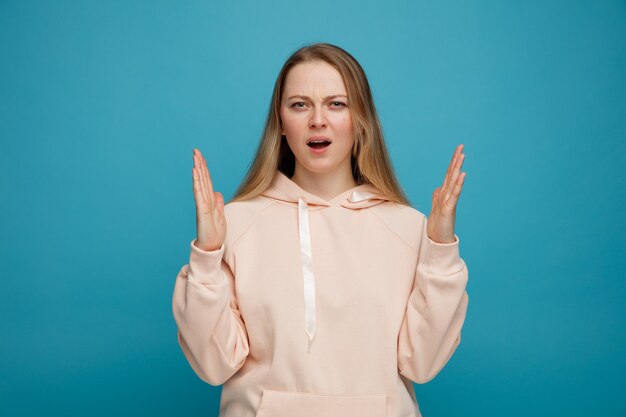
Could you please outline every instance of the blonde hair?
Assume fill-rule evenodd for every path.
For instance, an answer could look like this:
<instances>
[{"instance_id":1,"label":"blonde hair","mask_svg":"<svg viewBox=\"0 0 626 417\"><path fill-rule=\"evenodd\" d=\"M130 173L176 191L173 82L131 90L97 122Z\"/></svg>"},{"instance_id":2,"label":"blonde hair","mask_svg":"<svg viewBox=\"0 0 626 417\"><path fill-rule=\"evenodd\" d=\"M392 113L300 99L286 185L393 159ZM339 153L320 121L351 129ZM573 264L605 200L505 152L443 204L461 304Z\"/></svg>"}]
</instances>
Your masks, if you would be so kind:
<instances>
[{"instance_id":1,"label":"blonde hair","mask_svg":"<svg viewBox=\"0 0 626 417\"><path fill-rule=\"evenodd\" d=\"M280 108L285 81L288 73L295 65L305 62L320 60L329 64L339 71L347 90L355 137L351 160L353 176L357 184L370 183L390 200L400 204L410 205L396 177L388 154L380 124L366 76L363 69L353 56L338 46L325 43L316 43L300 48L289 57L280 71L276 80L262 137L253 161L244 179L236 191L231 202L255 198L270 186L278 169L291 178L295 168L295 157L281 133Z\"/></svg>"}]
</instances>

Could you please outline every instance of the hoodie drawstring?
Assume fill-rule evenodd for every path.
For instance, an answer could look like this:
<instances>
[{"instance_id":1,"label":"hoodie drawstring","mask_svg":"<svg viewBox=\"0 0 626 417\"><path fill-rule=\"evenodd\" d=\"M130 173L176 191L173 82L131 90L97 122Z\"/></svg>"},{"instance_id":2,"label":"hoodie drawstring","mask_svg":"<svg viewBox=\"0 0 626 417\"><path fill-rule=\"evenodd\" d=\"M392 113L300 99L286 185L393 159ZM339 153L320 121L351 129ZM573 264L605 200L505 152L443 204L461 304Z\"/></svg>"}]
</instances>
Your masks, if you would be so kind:
<instances>
[{"instance_id":1,"label":"hoodie drawstring","mask_svg":"<svg viewBox=\"0 0 626 417\"><path fill-rule=\"evenodd\" d=\"M278 169L271 185L262 192L263 197L294 207L297 200L298 206L298 227L304 290L304 317L305 331L308 339L307 353L311 353L311 347L316 331L316 289L313 265L309 215L310 207L315 206L312 210L319 210L323 214L325 208L332 207L353 210L366 209L389 200L370 183L364 183L350 189L328 201L304 190L289 177Z\"/></svg>"},{"instance_id":2,"label":"hoodie drawstring","mask_svg":"<svg viewBox=\"0 0 626 417\"><path fill-rule=\"evenodd\" d=\"M316 329L316 314L315 291L315 279L313 269L312 255L310 233L308 211L308 206L305 200L301 196L298 200L298 212L299 232L301 256L303 270L304 288L305 322L305 330L308 337L308 344L307 353L310 353L311 346Z\"/></svg>"}]
</instances>

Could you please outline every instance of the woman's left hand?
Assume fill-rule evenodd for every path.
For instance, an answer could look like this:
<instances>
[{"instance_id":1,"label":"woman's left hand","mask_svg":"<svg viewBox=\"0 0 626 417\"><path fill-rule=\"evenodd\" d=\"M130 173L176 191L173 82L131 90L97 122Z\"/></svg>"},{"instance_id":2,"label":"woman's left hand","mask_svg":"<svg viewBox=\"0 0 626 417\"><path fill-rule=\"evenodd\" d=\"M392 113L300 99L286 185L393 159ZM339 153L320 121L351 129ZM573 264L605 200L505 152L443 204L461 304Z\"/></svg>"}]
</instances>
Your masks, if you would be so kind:
<instances>
[{"instance_id":1,"label":"woman's left hand","mask_svg":"<svg viewBox=\"0 0 626 417\"><path fill-rule=\"evenodd\" d=\"M427 234L430 239L438 243L455 243L454 228L457 202L461 192L466 173L460 171L464 158L463 150L465 145L461 144L456 148L446 174L443 185L434 190L432 200L432 209L427 224Z\"/></svg>"}]
</instances>

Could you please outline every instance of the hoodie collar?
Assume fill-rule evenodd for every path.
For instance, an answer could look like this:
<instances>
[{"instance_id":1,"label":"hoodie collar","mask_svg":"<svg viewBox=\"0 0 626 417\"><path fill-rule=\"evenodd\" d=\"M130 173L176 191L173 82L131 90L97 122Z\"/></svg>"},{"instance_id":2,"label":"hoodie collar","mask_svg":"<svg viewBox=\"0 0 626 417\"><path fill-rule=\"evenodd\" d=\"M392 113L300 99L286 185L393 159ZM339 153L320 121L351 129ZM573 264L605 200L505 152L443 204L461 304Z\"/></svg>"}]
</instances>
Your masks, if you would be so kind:
<instances>
[{"instance_id":1,"label":"hoodie collar","mask_svg":"<svg viewBox=\"0 0 626 417\"><path fill-rule=\"evenodd\" d=\"M361 184L347 190L339 194L328 201L303 189L280 170L277 170L272 183L262 194L262 195L280 202L297 206L300 198L306 202L310 210L339 205L351 209L357 209L370 207L382 203L388 199L371 184L367 183Z\"/></svg>"}]
</instances>

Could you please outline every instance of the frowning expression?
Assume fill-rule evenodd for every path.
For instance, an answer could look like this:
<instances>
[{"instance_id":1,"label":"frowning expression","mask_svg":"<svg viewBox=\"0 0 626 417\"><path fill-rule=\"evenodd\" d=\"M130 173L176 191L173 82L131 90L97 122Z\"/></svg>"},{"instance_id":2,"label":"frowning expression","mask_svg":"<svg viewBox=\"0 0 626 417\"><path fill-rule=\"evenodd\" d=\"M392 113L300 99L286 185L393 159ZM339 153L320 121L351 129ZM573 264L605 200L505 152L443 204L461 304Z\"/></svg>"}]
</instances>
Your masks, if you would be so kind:
<instances>
[{"instance_id":1,"label":"frowning expression","mask_svg":"<svg viewBox=\"0 0 626 417\"><path fill-rule=\"evenodd\" d=\"M327 173L344 169L350 170L350 158L354 141L353 128L347 93L342 77L338 70L326 62L317 60L301 63L294 66L287 75L281 99L280 114L282 125L282 133L286 136L288 144L296 159L296 164L308 171L318 173Z\"/></svg>"}]
</instances>

